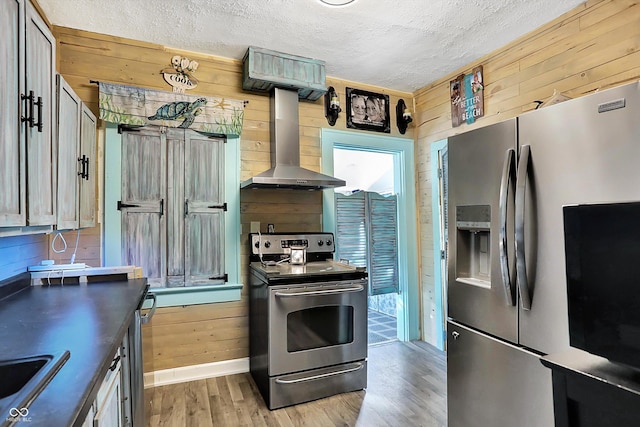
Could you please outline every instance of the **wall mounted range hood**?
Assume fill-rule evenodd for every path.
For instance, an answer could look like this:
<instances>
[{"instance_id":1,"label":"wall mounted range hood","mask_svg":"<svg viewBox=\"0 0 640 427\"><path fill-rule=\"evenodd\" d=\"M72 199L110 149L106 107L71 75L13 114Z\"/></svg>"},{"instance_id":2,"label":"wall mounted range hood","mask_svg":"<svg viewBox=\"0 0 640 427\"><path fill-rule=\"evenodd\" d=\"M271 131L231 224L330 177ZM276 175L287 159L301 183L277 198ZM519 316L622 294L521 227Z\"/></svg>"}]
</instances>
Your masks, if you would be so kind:
<instances>
[{"instance_id":1,"label":"wall mounted range hood","mask_svg":"<svg viewBox=\"0 0 640 427\"><path fill-rule=\"evenodd\" d=\"M241 188L278 188L316 190L346 186L346 181L300 167L299 115L298 96L297 90L274 88L271 94L270 102L271 120L271 169L261 173L241 183Z\"/></svg>"}]
</instances>

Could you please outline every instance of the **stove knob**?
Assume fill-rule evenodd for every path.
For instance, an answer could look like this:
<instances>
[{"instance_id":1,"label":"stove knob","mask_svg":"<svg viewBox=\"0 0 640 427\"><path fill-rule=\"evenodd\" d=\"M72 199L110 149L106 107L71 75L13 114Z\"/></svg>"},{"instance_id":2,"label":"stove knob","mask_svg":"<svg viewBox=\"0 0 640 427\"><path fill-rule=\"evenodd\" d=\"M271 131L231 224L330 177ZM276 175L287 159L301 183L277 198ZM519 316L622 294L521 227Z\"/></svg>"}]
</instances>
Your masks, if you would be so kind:
<instances>
[{"instance_id":1,"label":"stove knob","mask_svg":"<svg viewBox=\"0 0 640 427\"><path fill-rule=\"evenodd\" d=\"M254 245L255 248L258 249L259 249L260 245L259 241L256 241Z\"/></svg>"},{"instance_id":2,"label":"stove knob","mask_svg":"<svg viewBox=\"0 0 640 427\"><path fill-rule=\"evenodd\" d=\"M320 247L324 245L324 241L323 240L319 240L317 243Z\"/></svg>"},{"instance_id":3,"label":"stove knob","mask_svg":"<svg viewBox=\"0 0 640 427\"><path fill-rule=\"evenodd\" d=\"M265 241L264 244L265 248L270 248L271 244L270 241Z\"/></svg>"},{"instance_id":4,"label":"stove knob","mask_svg":"<svg viewBox=\"0 0 640 427\"><path fill-rule=\"evenodd\" d=\"M331 246L333 242L331 241L333 240L327 239L326 244L327 246Z\"/></svg>"}]
</instances>

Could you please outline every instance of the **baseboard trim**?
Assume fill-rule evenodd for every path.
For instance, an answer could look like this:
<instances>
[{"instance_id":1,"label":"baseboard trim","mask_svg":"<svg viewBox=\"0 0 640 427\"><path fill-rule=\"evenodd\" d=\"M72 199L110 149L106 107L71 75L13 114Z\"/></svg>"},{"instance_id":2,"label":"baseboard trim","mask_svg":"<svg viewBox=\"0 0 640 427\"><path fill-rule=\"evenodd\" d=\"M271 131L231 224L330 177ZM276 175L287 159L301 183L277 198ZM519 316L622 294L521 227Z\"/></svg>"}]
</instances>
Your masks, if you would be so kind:
<instances>
[{"instance_id":1,"label":"baseboard trim","mask_svg":"<svg viewBox=\"0 0 640 427\"><path fill-rule=\"evenodd\" d=\"M148 388L191 381L208 378L249 372L249 358L243 358L182 367L160 370L144 374L144 389Z\"/></svg>"}]
</instances>

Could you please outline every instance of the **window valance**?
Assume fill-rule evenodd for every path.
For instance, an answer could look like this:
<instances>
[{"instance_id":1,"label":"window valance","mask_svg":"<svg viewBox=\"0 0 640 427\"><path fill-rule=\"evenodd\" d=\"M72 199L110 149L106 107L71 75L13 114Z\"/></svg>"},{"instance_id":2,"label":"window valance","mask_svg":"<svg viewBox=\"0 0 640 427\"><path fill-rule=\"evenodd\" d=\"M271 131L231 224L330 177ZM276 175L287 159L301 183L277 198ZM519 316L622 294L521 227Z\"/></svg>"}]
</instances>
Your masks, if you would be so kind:
<instances>
[{"instance_id":1,"label":"window valance","mask_svg":"<svg viewBox=\"0 0 640 427\"><path fill-rule=\"evenodd\" d=\"M206 96L187 95L183 93L170 92L99 82L99 99L100 119L113 123L133 125L152 125L193 129L200 132L212 134L221 134L231 137L237 137L241 134L242 128L245 102L231 99Z\"/></svg>"}]
</instances>

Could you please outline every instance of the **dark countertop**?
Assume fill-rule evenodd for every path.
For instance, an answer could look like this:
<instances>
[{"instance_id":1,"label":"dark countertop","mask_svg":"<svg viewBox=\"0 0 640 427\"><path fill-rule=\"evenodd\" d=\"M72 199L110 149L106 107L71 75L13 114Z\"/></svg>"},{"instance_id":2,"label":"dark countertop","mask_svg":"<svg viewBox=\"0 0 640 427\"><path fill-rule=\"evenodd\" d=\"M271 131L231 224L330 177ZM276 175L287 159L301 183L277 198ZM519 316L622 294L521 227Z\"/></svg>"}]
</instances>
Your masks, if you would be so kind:
<instances>
[{"instance_id":1,"label":"dark countertop","mask_svg":"<svg viewBox=\"0 0 640 427\"><path fill-rule=\"evenodd\" d=\"M0 356L2 360L34 355L58 353L69 350L70 357L46 387L29 406L29 426L70 426L83 421L122 339L147 288L146 278L124 281L92 282L86 285L73 284L62 286L29 286L0 300ZM0 414L0 421L4 421L8 414Z\"/></svg>"},{"instance_id":2,"label":"dark countertop","mask_svg":"<svg viewBox=\"0 0 640 427\"><path fill-rule=\"evenodd\" d=\"M547 355L541 358L542 364L549 368L562 371L568 374L579 374L590 378L635 394L640 396L640 371L619 363L614 363L606 359L574 348L568 350L560 353Z\"/></svg>"}]
</instances>

